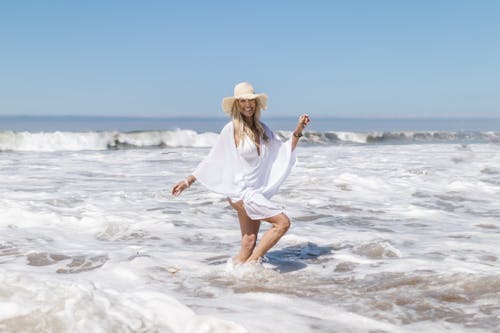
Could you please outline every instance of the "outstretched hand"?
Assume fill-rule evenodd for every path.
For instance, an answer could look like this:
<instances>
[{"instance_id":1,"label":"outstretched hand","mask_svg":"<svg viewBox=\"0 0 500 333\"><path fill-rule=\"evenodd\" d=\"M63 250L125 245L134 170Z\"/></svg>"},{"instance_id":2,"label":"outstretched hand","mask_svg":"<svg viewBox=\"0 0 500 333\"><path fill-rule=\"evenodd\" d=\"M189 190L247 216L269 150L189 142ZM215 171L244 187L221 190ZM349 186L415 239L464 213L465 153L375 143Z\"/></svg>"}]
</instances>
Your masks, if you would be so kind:
<instances>
[{"instance_id":1,"label":"outstretched hand","mask_svg":"<svg viewBox=\"0 0 500 333\"><path fill-rule=\"evenodd\" d=\"M185 181L179 181L172 189L172 195L177 196L181 194L188 186Z\"/></svg>"},{"instance_id":2,"label":"outstretched hand","mask_svg":"<svg viewBox=\"0 0 500 333\"><path fill-rule=\"evenodd\" d=\"M293 131L293 135L291 141L292 152L293 151L294 151L296 147L299 140L303 135L302 133L305 127L309 124L310 120L309 116L306 114L302 114L299 118L296 129Z\"/></svg>"},{"instance_id":3,"label":"outstretched hand","mask_svg":"<svg viewBox=\"0 0 500 333\"><path fill-rule=\"evenodd\" d=\"M299 117L298 123L296 128L295 133L302 133L302 132L307 125L309 124L310 120L308 114L304 114Z\"/></svg>"}]
</instances>

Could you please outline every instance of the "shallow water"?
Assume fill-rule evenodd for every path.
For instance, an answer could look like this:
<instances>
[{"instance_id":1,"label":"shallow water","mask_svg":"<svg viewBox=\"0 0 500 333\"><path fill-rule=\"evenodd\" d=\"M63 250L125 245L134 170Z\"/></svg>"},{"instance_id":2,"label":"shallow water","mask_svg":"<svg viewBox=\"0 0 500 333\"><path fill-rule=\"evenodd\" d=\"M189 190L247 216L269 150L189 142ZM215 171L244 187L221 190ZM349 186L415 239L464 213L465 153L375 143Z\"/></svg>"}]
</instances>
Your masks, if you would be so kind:
<instances>
[{"instance_id":1,"label":"shallow water","mask_svg":"<svg viewBox=\"0 0 500 333\"><path fill-rule=\"evenodd\" d=\"M0 166L0 331L147 332L245 332L415 332L500 332L500 162L499 145L493 142L478 144L437 143L393 145L302 146L298 148L299 163L274 200L284 206L293 226L261 265L234 267L227 262L238 251L240 234L236 217L223 198L208 192L197 183L179 198L169 196L171 185L191 172L209 149L192 147L87 151L1 152Z\"/></svg>"}]
</instances>

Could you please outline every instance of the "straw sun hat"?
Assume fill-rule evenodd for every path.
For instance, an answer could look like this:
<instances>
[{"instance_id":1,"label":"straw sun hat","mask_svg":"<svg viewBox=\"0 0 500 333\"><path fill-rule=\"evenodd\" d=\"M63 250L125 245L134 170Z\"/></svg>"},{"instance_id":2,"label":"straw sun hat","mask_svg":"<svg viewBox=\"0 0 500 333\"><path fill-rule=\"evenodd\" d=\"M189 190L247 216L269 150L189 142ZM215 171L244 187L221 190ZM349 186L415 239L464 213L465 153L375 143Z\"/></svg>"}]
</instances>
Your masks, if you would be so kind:
<instances>
[{"instance_id":1,"label":"straw sun hat","mask_svg":"<svg viewBox=\"0 0 500 333\"><path fill-rule=\"evenodd\" d=\"M241 99L258 99L260 105L263 109L267 109L267 101L268 97L265 93L256 94L253 87L250 83L246 82L242 82L237 84L234 88L234 96L230 97L227 97L222 100L222 107L225 113L230 113L233 105L236 100Z\"/></svg>"}]
</instances>

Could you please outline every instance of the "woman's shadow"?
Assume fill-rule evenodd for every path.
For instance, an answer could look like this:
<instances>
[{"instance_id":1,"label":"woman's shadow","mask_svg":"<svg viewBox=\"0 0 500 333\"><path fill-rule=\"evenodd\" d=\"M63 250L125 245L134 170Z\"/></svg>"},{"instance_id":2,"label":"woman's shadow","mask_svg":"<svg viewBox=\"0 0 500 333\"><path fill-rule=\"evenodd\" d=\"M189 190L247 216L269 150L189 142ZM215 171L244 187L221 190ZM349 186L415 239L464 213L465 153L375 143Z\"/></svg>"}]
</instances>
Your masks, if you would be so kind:
<instances>
[{"instance_id":1,"label":"woman's shadow","mask_svg":"<svg viewBox=\"0 0 500 333\"><path fill-rule=\"evenodd\" d=\"M330 254L333 248L329 246L320 246L310 242L306 243L304 243L286 247L282 249L268 252L265 256L265 261L274 266L274 269L279 271L281 273L287 273L299 270L308 266L306 262L317 258L323 255Z\"/></svg>"}]
</instances>

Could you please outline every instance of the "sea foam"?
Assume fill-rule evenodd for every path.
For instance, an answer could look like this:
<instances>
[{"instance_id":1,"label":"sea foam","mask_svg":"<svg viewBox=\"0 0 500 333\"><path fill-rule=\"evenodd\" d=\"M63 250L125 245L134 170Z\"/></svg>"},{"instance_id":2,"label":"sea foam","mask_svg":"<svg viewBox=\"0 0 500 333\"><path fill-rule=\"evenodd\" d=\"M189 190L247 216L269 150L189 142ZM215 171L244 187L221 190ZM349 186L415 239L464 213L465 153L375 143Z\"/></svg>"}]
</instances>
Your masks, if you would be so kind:
<instances>
[{"instance_id":1,"label":"sea foam","mask_svg":"<svg viewBox=\"0 0 500 333\"><path fill-rule=\"evenodd\" d=\"M0 331L38 331L76 331L164 331L183 332L190 327L193 332L321 332L402 332L423 331L456 332L493 332L499 327L498 306L500 302L500 253L498 247L500 231L500 157L496 142L466 143L443 140L438 142L318 143L300 143L297 149L299 163L273 200L282 207L291 220L291 228L266 256L268 261L257 267L243 266L228 270L225 263L240 250L241 234L236 214L221 196L211 193L197 182L176 198L170 195L171 187L193 171L207 153L207 147L196 148L185 142L175 148L148 146L138 149L79 150L66 153L2 152L0 161ZM141 133L133 144L149 145L154 142L152 133ZM269 223L261 222L260 238L270 227ZM202 134L179 132L184 139Z\"/></svg>"}]
</instances>

